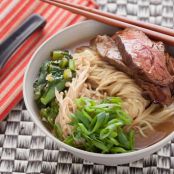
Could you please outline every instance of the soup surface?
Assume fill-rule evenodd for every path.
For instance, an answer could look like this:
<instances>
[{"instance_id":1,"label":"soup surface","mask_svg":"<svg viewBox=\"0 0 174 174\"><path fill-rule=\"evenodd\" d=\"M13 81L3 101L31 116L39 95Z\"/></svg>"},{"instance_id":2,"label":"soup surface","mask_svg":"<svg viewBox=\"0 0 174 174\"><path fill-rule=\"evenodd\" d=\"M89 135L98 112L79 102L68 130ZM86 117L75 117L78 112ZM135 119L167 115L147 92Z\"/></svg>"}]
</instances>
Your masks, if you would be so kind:
<instances>
[{"instance_id":1,"label":"soup surface","mask_svg":"<svg viewBox=\"0 0 174 174\"><path fill-rule=\"evenodd\" d=\"M158 124L160 125L155 126L153 131L151 130L147 130L145 131L146 137L142 136L141 134L137 134L135 137L135 148L137 149L141 149L147 147L156 143L167 136L168 135L174 131L174 118L171 118L169 119L163 123Z\"/></svg>"}]
</instances>

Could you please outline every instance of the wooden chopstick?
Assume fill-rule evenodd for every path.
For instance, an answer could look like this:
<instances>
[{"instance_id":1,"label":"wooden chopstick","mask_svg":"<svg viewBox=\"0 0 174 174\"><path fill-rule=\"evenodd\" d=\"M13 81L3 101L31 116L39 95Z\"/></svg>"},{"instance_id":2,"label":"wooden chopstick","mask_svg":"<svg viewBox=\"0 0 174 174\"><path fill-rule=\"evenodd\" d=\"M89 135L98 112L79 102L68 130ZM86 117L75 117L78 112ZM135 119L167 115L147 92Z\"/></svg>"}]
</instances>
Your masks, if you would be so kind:
<instances>
[{"instance_id":1,"label":"wooden chopstick","mask_svg":"<svg viewBox=\"0 0 174 174\"><path fill-rule=\"evenodd\" d=\"M58 2L51 0L40 0L56 6L67 10L72 12L76 14L79 14L88 18L93 19L100 22L113 26L119 27L122 28L133 27L138 29L142 31L152 38L158 40L165 42L167 44L173 45L174 47L174 37L170 36L169 35L158 32L141 27L131 24L114 19L109 18L105 16L102 16L98 14L96 14L92 12L87 11L77 8L70 6L73 4L67 4L69 5L62 4L62 1Z\"/></svg>"},{"instance_id":2,"label":"wooden chopstick","mask_svg":"<svg viewBox=\"0 0 174 174\"><path fill-rule=\"evenodd\" d=\"M169 35L174 36L174 29L172 29L164 27L150 23L140 21L136 20L130 19L126 17L121 16L114 14L103 12L99 10L90 8L80 5L75 4L71 4L68 2L60 0L52 0L52 1L60 3L66 5L76 8L93 13L113 19L117 20L131 24L141 27L149 29L155 31L165 34Z\"/></svg>"}]
</instances>

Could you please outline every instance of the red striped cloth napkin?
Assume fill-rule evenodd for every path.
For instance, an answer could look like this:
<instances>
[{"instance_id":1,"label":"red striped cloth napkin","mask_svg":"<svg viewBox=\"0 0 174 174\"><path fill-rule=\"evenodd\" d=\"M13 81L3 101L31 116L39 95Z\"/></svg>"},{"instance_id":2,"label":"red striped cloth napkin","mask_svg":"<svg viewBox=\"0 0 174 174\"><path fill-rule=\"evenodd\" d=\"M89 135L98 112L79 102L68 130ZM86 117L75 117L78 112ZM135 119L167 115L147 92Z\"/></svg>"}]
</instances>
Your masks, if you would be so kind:
<instances>
[{"instance_id":1,"label":"red striped cloth napkin","mask_svg":"<svg viewBox=\"0 0 174 174\"><path fill-rule=\"evenodd\" d=\"M33 53L41 43L47 39L58 31L62 28L73 24L84 19L83 17L76 15L64 10L46 3L41 2L38 0L1 0L1 14L0 18L1 22L0 31L0 42L6 37L23 21L30 15L34 13L40 14L42 16L47 20L47 23L43 30L37 31L28 38L24 43L12 56L10 60L6 64L0 72L0 121L7 116L10 111L22 98L22 86L24 73L27 65ZM95 7L97 5L91 0L67 0L72 3L76 3L91 7Z\"/></svg>"}]
</instances>

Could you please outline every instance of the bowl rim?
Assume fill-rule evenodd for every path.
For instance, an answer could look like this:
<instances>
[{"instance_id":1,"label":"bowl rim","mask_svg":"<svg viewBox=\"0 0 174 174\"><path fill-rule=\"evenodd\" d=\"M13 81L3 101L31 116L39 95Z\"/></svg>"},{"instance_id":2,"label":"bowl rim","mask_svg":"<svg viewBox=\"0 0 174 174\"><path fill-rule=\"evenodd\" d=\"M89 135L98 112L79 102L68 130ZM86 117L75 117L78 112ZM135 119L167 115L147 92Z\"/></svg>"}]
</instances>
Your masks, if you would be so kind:
<instances>
[{"instance_id":1,"label":"bowl rim","mask_svg":"<svg viewBox=\"0 0 174 174\"><path fill-rule=\"evenodd\" d=\"M164 138L152 145L145 148L129 152L117 154L104 154L92 152L87 151L79 149L64 143L57 138L44 126L43 125L42 121L39 119L41 121L39 121L35 118L40 116L35 114L32 110L32 107L29 105L27 97L27 91L26 84L27 78L33 63L35 57L42 48L43 46L49 42L55 37L58 35L62 34L65 31L70 30L73 28L80 27L78 26L92 23L101 23L93 20L86 20L70 26L64 28L60 30L52 36L43 42L36 50L33 54L27 66L24 77L23 84L23 95L25 104L28 111L31 117L34 122L46 135L52 139L57 142L59 147L61 147L65 148L68 152L70 148L70 152L71 151L95 157L95 156L100 157L106 158L108 157L113 158L126 157L130 156L129 157L136 155L139 155L145 153L162 146L163 145L167 144L167 142L171 140L174 135L174 131L172 132Z\"/></svg>"}]
</instances>

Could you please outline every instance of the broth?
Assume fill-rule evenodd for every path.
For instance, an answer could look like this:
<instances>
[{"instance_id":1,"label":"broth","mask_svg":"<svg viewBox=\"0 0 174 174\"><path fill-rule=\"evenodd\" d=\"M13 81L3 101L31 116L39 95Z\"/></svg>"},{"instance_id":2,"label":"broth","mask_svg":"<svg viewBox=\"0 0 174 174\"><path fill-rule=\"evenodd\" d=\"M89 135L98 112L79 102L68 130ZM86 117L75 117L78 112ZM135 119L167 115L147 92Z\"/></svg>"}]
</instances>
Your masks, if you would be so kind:
<instances>
[{"instance_id":1,"label":"broth","mask_svg":"<svg viewBox=\"0 0 174 174\"><path fill-rule=\"evenodd\" d=\"M138 134L136 135L135 140L135 148L137 149L141 149L147 147L156 143L167 136L168 135L174 131L174 118L172 118L168 120L162 123L161 123L154 127L154 131L148 131L150 130L145 131L145 132L147 136L145 137L141 136L143 135Z\"/></svg>"}]
</instances>

